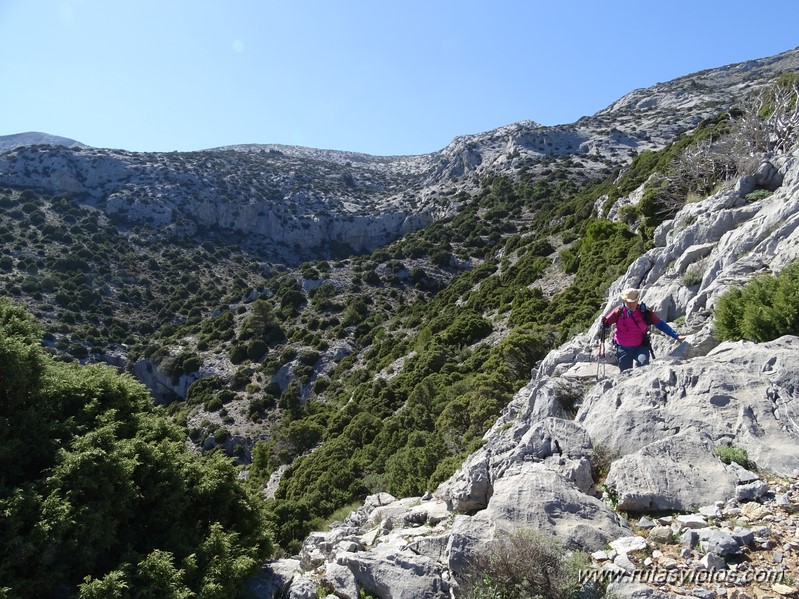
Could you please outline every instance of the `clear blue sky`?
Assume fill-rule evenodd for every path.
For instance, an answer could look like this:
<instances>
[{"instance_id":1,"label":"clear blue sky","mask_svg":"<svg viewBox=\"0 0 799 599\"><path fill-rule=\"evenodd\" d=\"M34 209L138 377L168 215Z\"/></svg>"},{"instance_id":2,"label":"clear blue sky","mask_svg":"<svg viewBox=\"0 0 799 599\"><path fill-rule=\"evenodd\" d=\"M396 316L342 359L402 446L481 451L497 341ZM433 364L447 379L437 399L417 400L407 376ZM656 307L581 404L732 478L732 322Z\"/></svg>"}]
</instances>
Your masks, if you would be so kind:
<instances>
[{"instance_id":1,"label":"clear blue sky","mask_svg":"<svg viewBox=\"0 0 799 599\"><path fill-rule=\"evenodd\" d=\"M602 109L630 91L705 69L776 54L799 46L799 1L772 0L757 7L750 1L673 0L669 2L598 0L127 0L0 0L0 136L34 130L71 138L93 146L141 151L194 150L239 143L274 143L363 152L376 155L422 154L442 149L457 135L478 133L528 118L546 125L566 124Z\"/></svg>"}]
</instances>

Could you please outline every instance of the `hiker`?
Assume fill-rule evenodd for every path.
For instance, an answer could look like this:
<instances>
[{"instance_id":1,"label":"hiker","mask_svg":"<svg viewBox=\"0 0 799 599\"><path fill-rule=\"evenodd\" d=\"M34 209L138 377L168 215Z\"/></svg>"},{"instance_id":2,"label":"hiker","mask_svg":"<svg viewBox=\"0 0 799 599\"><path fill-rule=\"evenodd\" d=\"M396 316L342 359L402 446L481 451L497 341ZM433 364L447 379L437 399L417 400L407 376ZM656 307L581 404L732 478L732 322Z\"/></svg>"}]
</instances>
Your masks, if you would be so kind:
<instances>
[{"instance_id":1,"label":"hiker","mask_svg":"<svg viewBox=\"0 0 799 599\"><path fill-rule=\"evenodd\" d=\"M686 337L676 332L665 322L643 304L639 303L640 297L640 290L633 288L627 288L621 294L621 298L624 302L623 306L616 307L601 320L602 332L602 340L600 346L600 354L604 356L604 334L606 329L615 323L616 327L613 340L615 346L620 372L632 368L634 362L639 366L643 366L649 363L651 348L649 343L648 326L653 325L667 335L680 342L684 341Z\"/></svg>"}]
</instances>

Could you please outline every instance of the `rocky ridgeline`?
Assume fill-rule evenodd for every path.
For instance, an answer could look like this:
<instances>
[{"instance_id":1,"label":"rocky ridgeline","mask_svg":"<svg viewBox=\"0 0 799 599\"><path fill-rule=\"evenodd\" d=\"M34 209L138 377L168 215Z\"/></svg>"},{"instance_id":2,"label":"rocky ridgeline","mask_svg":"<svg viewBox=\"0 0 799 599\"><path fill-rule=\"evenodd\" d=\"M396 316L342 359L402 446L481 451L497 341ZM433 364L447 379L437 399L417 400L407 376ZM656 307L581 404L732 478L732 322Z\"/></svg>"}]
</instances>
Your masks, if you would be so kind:
<instances>
[{"instance_id":1,"label":"rocky ridgeline","mask_svg":"<svg viewBox=\"0 0 799 599\"><path fill-rule=\"evenodd\" d=\"M556 537L564 547L593 553L597 572L627 573L631 579L612 583L617 597L732 597L796 596L795 567L799 554L795 513L799 510L799 337L786 336L767 343L716 341L711 313L721 293L764 272L776 273L799 256L799 147L791 153L763 163L758 173L700 202L688 205L655 231L655 247L633 263L624 276L612 284L606 310L617 304L621 288L642 287L645 303L691 337L682 345L655 334L656 360L649 366L619 373L614 364L596 362L596 327L551 352L533 373L530 383L520 390L485 437L485 444L447 481L425 497L397 499L384 494L373 496L344 522L307 538L299 556L270 563L253 587L258 597L272 597L280 586L293 599L318 597L321 588L340 598L356 597L361 589L385 599L450 597L473 557L486 551L494 540L527 527ZM745 449L756 470L722 462L715 451L723 444ZM784 567L786 576L763 583L741 584L743 573ZM601 488L593 474L603 458L611 463ZM755 188L774 189L772 195L752 203L745 198ZM639 572L673 572L672 578L644 580ZM683 278L690 267L700 270L700 283ZM730 582L697 573L726 572Z\"/></svg>"},{"instance_id":2,"label":"rocky ridgeline","mask_svg":"<svg viewBox=\"0 0 799 599\"><path fill-rule=\"evenodd\" d=\"M0 185L40 188L54 194L75 194L118 219L171 232L177 237L199 237L211 230L223 235L238 234L247 247L272 260L292 263L349 252L371 251L436 220L454 214L459 206L459 191L473 191L481 177L492 174L536 176L552 169L553 162L566 158L569 176L580 181L628 164L633 155L644 150L662 148L706 118L716 115L739 99L771 81L777 73L799 70L799 51L794 50L772 57L714 69L630 93L603 111L569 125L545 127L526 120L483 133L458 137L443 150L426 155L376 157L358 153L287 146L247 144L186 153L142 153L92 148L43 134L26 134L27 143L60 143L64 145L22 145L18 135L0 138Z\"/></svg>"}]
</instances>

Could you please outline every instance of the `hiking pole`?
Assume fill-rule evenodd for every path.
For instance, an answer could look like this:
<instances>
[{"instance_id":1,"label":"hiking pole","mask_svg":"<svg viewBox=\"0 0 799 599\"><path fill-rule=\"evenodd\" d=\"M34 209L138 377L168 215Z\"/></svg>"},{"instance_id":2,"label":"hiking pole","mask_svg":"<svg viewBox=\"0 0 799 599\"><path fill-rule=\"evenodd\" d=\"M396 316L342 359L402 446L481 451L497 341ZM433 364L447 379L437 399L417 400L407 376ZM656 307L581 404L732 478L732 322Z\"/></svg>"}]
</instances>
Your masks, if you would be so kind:
<instances>
[{"instance_id":1,"label":"hiking pole","mask_svg":"<svg viewBox=\"0 0 799 599\"><path fill-rule=\"evenodd\" d=\"M601 326L600 341L597 354L597 372L596 376L597 380L600 380L600 361L601 363L601 373L603 379L605 375L605 366L606 362L605 357L605 344L606 330L605 326Z\"/></svg>"}]
</instances>

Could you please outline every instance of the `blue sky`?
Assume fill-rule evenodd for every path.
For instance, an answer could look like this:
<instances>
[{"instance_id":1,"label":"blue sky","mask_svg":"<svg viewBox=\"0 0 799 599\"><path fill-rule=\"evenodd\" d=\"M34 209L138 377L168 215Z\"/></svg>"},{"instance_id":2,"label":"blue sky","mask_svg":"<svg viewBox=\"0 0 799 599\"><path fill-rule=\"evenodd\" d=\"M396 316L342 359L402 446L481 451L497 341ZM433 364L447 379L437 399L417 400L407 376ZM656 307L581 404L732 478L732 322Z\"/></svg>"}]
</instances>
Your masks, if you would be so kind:
<instances>
[{"instance_id":1,"label":"blue sky","mask_svg":"<svg viewBox=\"0 0 799 599\"><path fill-rule=\"evenodd\" d=\"M751 1L673 0L669 2L573 0L401 0L51 0L0 0L0 136L34 130L71 138L93 146L141 151L188 151L239 143L277 143L387 155L420 154L441 150L457 135L477 133L529 118L545 125L566 124L601 110L630 91L705 69L776 54L799 46L799 1L773 0L756 9Z\"/></svg>"}]
</instances>

